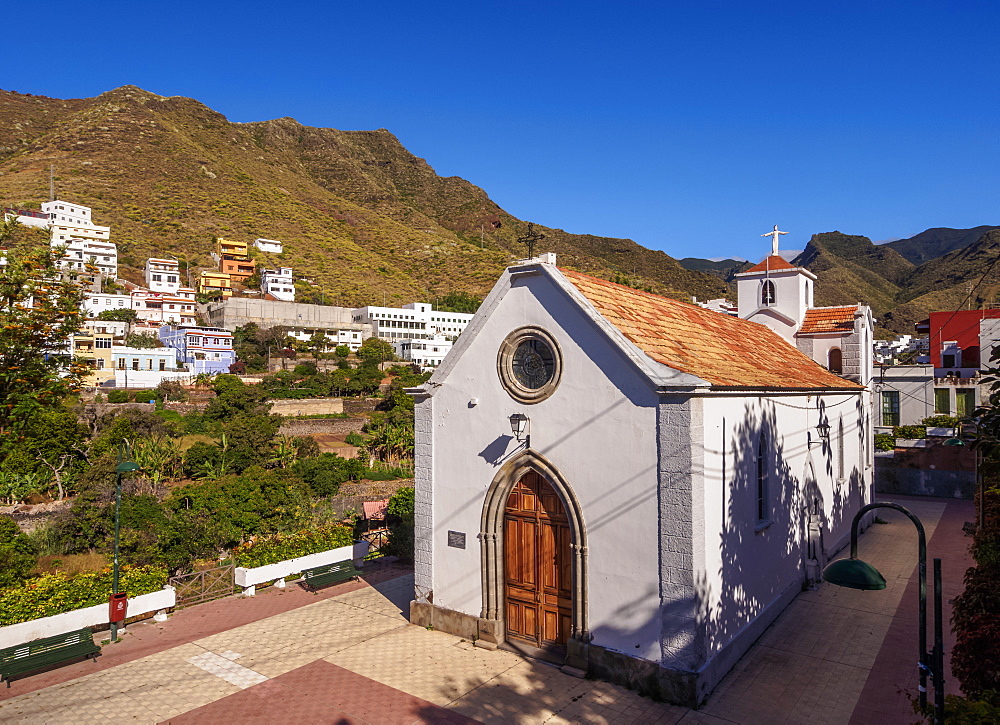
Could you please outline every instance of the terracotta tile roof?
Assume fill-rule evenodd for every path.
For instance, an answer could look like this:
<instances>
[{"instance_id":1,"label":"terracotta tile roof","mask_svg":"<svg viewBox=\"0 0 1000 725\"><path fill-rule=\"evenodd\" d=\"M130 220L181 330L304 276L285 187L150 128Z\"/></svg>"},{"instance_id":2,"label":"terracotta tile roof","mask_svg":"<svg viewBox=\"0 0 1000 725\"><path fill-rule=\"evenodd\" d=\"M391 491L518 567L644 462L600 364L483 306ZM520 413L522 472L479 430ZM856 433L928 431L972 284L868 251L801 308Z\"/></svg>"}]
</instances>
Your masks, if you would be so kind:
<instances>
[{"instance_id":1,"label":"terracotta tile roof","mask_svg":"<svg viewBox=\"0 0 1000 725\"><path fill-rule=\"evenodd\" d=\"M803 323L798 334L809 334L835 332L841 333L854 331L854 317L858 306L843 306L841 307L832 307L814 308L807 310Z\"/></svg>"},{"instance_id":2,"label":"terracotta tile roof","mask_svg":"<svg viewBox=\"0 0 1000 725\"><path fill-rule=\"evenodd\" d=\"M568 270L560 270L596 309L599 313L651 358L674 369L700 377L714 386L772 388L780 389L853 388L858 386L833 374L807 357L763 325L658 296Z\"/></svg>"},{"instance_id":3,"label":"terracotta tile roof","mask_svg":"<svg viewBox=\"0 0 1000 725\"><path fill-rule=\"evenodd\" d=\"M778 255L770 255L758 264L743 272L744 274L753 272L785 270L797 269L793 265L788 262Z\"/></svg>"}]
</instances>

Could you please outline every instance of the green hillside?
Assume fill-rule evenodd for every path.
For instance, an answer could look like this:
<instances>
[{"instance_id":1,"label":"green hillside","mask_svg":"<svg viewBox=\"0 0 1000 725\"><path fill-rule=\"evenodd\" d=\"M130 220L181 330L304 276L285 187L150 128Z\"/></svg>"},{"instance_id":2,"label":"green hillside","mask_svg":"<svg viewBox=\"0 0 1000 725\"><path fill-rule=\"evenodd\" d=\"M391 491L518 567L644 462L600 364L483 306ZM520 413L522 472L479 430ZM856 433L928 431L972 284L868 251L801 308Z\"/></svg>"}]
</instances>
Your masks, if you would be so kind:
<instances>
[{"instance_id":1,"label":"green hillside","mask_svg":"<svg viewBox=\"0 0 1000 725\"><path fill-rule=\"evenodd\" d=\"M57 196L93 207L95 223L112 226L112 240L119 245L122 276L137 282L146 256L174 255L193 271L212 266L212 240L218 236L247 240L263 237L285 241L285 254L262 262L294 267L296 276L314 280L332 303L355 306L385 300L388 305L433 298L455 291L484 295L510 260L526 256L526 245L518 243L528 224L497 206L483 190L458 177L439 177L428 163L410 153L387 130L351 131L306 127L289 118L245 124L234 123L195 100L181 97L162 97L128 85L93 98L64 100L0 91L0 198L6 206L36 207L49 196L49 166L55 166ZM716 276L683 269L673 258L628 240L582 235L536 226L546 237L535 250L557 252L560 264L606 278L623 273L657 292L679 298L721 296L726 288Z\"/></svg>"}]
</instances>

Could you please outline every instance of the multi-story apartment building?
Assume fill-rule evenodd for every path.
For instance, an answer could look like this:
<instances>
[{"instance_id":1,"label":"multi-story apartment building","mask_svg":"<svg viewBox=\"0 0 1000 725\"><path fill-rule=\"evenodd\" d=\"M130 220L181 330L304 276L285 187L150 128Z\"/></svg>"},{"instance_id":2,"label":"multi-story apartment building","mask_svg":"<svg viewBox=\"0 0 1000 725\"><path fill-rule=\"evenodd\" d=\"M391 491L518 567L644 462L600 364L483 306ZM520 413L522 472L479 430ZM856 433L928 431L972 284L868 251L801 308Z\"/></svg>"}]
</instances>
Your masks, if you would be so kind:
<instances>
[{"instance_id":1,"label":"multi-story apartment building","mask_svg":"<svg viewBox=\"0 0 1000 725\"><path fill-rule=\"evenodd\" d=\"M352 321L352 310L347 308L239 297L211 303L206 307L207 321L215 326L231 330L250 322L264 329L280 326L284 327L290 337L302 341L309 340L318 333L322 333L329 341L329 348L344 344L356 351L366 339L372 336L372 325Z\"/></svg>"},{"instance_id":2,"label":"multi-story apartment building","mask_svg":"<svg viewBox=\"0 0 1000 725\"><path fill-rule=\"evenodd\" d=\"M87 329L71 337L71 355L81 359L92 369L84 380L84 385L91 387L103 385L108 381L115 378L113 351L115 334L110 332L98 332Z\"/></svg>"},{"instance_id":3,"label":"multi-story apartment building","mask_svg":"<svg viewBox=\"0 0 1000 725\"><path fill-rule=\"evenodd\" d=\"M277 270L266 269L261 272L261 290L278 300L292 302L295 300L295 291L293 277L293 273L291 268L280 268Z\"/></svg>"},{"instance_id":4,"label":"multi-story apartment building","mask_svg":"<svg viewBox=\"0 0 1000 725\"><path fill-rule=\"evenodd\" d=\"M127 294L90 293L86 295L83 305L84 309L89 317L97 317L101 312L119 309L133 309L132 295Z\"/></svg>"},{"instance_id":5,"label":"multi-story apartment building","mask_svg":"<svg viewBox=\"0 0 1000 725\"><path fill-rule=\"evenodd\" d=\"M443 335L436 335L431 338L422 340L410 339L399 340L393 343L396 354L400 359L420 366L423 371L429 371L439 366L454 344Z\"/></svg>"},{"instance_id":6,"label":"multi-story apartment building","mask_svg":"<svg viewBox=\"0 0 1000 725\"><path fill-rule=\"evenodd\" d=\"M173 259L149 258L146 263L144 272L145 276L146 287L153 292L176 294L180 288L179 262Z\"/></svg>"},{"instance_id":7,"label":"multi-story apartment building","mask_svg":"<svg viewBox=\"0 0 1000 725\"><path fill-rule=\"evenodd\" d=\"M226 273L210 270L203 270L200 274L199 280L198 293L206 296L227 298L232 295L232 281L230 275Z\"/></svg>"},{"instance_id":8,"label":"multi-story apartment building","mask_svg":"<svg viewBox=\"0 0 1000 725\"><path fill-rule=\"evenodd\" d=\"M184 365L190 374L213 373L227 373L235 360L232 333L224 329L213 327L176 327L166 325L160 328L159 337L164 344L177 351L178 358Z\"/></svg>"},{"instance_id":9,"label":"multi-story apartment building","mask_svg":"<svg viewBox=\"0 0 1000 725\"><path fill-rule=\"evenodd\" d=\"M355 322L373 325L374 335L390 342L405 339L430 339L438 334L453 339L459 336L472 318L473 314L435 311L430 303L410 303L398 308L371 306L354 309L352 314Z\"/></svg>"},{"instance_id":10,"label":"multi-story apartment building","mask_svg":"<svg viewBox=\"0 0 1000 725\"><path fill-rule=\"evenodd\" d=\"M232 282L241 283L253 275L256 269L256 262L249 257L249 245L244 242L236 242L220 238L216 241L219 259L219 272L229 275Z\"/></svg>"},{"instance_id":11,"label":"multi-story apartment building","mask_svg":"<svg viewBox=\"0 0 1000 725\"><path fill-rule=\"evenodd\" d=\"M196 323L196 313L194 301L173 293L159 293L143 289L135 289L131 295L133 308L137 313L137 318L150 323L167 324L192 325Z\"/></svg>"}]
</instances>

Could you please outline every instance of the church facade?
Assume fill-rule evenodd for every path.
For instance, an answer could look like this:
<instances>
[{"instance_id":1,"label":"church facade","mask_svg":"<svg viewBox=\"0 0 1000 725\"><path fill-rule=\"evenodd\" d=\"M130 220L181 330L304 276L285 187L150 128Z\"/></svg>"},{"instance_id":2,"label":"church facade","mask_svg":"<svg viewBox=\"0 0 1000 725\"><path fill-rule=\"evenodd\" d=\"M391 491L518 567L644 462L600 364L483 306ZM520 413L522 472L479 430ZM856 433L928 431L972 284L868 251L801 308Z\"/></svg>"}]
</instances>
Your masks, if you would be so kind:
<instances>
[{"instance_id":1,"label":"church facade","mask_svg":"<svg viewBox=\"0 0 1000 725\"><path fill-rule=\"evenodd\" d=\"M871 427L865 387L818 364L769 327L557 268L552 254L507 269L446 359L424 386L409 391L416 399L416 494L415 597L410 610L411 622L463 636L486 648L507 647L557 662L569 672L608 679L677 703L696 706L800 590L817 579L826 559L846 543L853 514L871 499Z\"/></svg>"}]
</instances>

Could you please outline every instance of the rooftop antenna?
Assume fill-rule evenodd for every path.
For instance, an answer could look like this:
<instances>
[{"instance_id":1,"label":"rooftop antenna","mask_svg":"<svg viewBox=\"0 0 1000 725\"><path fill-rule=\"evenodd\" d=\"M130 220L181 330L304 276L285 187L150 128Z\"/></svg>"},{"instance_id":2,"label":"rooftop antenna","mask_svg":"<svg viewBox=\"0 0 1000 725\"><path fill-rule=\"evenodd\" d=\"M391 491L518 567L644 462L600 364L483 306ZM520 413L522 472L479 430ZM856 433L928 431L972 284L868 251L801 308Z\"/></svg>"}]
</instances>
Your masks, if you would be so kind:
<instances>
[{"instance_id":1,"label":"rooftop antenna","mask_svg":"<svg viewBox=\"0 0 1000 725\"><path fill-rule=\"evenodd\" d=\"M50 201L55 201L54 173L54 164L50 166Z\"/></svg>"}]
</instances>

